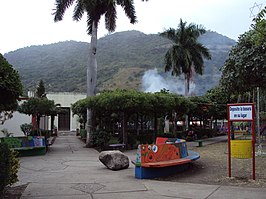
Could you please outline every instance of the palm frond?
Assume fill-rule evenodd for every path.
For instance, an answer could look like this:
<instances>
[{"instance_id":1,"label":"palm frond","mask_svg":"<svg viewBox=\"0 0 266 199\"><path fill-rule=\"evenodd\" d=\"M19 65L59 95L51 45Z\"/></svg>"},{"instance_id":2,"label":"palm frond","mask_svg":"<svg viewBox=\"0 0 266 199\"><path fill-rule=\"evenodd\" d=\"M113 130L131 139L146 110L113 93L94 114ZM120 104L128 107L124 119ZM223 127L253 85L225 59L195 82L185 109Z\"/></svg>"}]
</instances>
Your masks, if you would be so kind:
<instances>
[{"instance_id":1,"label":"palm frond","mask_svg":"<svg viewBox=\"0 0 266 199\"><path fill-rule=\"evenodd\" d=\"M180 50L179 55L180 57L179 58L181 61L182 73L189 74L191 73L192 59L192 57L188 49L182 48L184 49Z\"/></svg>"},{"instance_id":2,"label":"palm frond","mask_svg":"<svg viewBox=\"0 0 266 199\"><path fill-rule=\"evenodd\" d=\"M166 52L165 56L164 60L165 58L165 72L167 72L171 70L172 70L173 66L172 68L171 52L169 51L172 49L170 49Z\"/></svg>"},{"instance_id":3,"label":"palm frond","mask_svg":"<svg viewBox=\"0 0 266 199\"><path fill-rule=\"evenodd\" d=\"M93 21L93 18L91 17L89 13L87 13L87 32L90 36L92 32Z\"/></svg>"},{"instance_id":4,"label":"palm frond","mask_svg":"<svg viewBox=\"0 0 266 199\"><path fill-rule=\"evenodd\" d=\"M114 1L110 1L108 5L107 6L107 10L105 14L105 26L107 30L111 32L115 31L116 25L117 14L116 9L116 5Z\"/></svg>"},{"instance_id":5,"label":"palm frond","mask_svg":"<svg viewBox=\"0 0 266 199\"><path fill-rule=\"evenodd\" d=\"M201 75L202 75L204 67L204 62L200 52L196 51L193 51L192 59L195 72Z\"/></svg>"},{"instance_id":6,"label":"palm frond","mask_svg":"<svg viewBox=\"0 0 266 199\"><path fill-rule=\"evenodd\" d=\"M85 9L87 13L87 31L90 36L92 33L92 28L94 22L96 26L96 28L98 28L98 24L102 15L106 12L106 1L98 0L87 0L82 2L84 2Z\"/></svg>"},{"instance_id":7,"label":"palm frond","mask_svg":"<svg viewBox=\"0 0 266 199\"><path fill-rule=\"evenodd\" d=\"M130 23L134 24L138 21L137 20L135 9L134 2L133 0L117 0L117 5L119 5L124 9L126 16L130 19Z\"/></svg>"},{"instance_id":8,"label":"palm frond","mask_svg":"<svg viewBox=\"0 0 266 199\"><path fill-rule=\"evenodd\" d=\"M170 29L163 31L165 32L160 33L160 37L161 36L170 40L174 42L175 42L176 37L176 33L175 29L171 28L168 28Z\"/></svg>"},{"instance_id":9,"label":"palm frond","mask_svg":"<svg viewBox=\"0 0 266 199\"><path fill-rule=\"evenodd\" d=\"M178 57L178 53L179 55L178 48L180 47L176 46L174 46L168 50L165 56L165 69L166 73L168 71L172 71L172 75L176 76L180 75L181 71L181 63L179 58Z\"/></svg>"},{"instance_id":10,"label":"palm frond","mask_svg":"<svg viewBox=\"0 0 266 199\"><path fill-rule=\"evenodd\" d=\"M77 1L74 9L73 20L79 21L79 19L80 21L84 13L85 8L83 2L81 1Z\"/></svg>"},{"instance_id":11,"label":"palm frond","mask_svg":"<svg viewBox=\"0 0 266 199\"><path fill-rule=\"evenodd\" d=\"M51 13L54 15L54 20L55 22L60 21L63 19L64 14L66 10L67 9L72 5L75 0L56 0L55 7L56 5L56 8L52 10L55 12Z\"/></svg>"},{"instance_id":12,"label":"palm frond","mask_svg":"<svg viewBox=\"0 0 266 199\"><path fill-rule=\"evenodd\" d=\"M206 47L202 44L197 42L197 43L194 44L194 48L201 53L201 57L202 56L206 59L210 60L211 58L211 54L207 47Z\"/></svg>"},{"instance_id":13,"label":"palm frond","mask_svg":"<svg viewBox=\"0 0 266 199\"><path fill-rule=\"evenodd\" d=\"M206 31L205 27L201 25L197 25L197 29L200 35L198 36L205 34L206 32Z\"/></svg>"}]
</instances>

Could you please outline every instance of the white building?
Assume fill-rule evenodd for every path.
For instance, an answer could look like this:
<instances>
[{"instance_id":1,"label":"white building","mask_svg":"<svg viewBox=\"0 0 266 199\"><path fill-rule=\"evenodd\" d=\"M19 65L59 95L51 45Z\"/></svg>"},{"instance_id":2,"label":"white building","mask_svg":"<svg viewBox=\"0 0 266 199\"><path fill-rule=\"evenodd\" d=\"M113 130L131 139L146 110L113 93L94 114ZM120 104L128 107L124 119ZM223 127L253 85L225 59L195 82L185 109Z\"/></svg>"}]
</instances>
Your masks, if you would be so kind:
<instances>
[{"instance_id":1,"label":"white building","mask_svg":"<svg viewBox=\"0 0 266 199\"><path fill-rule=\"evenodd\" d=\"M14 116L10 119L5 121L3 125L0 125L0 137L4 137L4 135L1 130L6 129L7 129L9 133L12 133L11 137L12 136L17 137L24 136L24 133L21 131L20 126L22 124L27 123L31 123L31 116L19 113L20 112L14 112L13 115Z\"/></svg>"},{"instance_id":2,"label":"white building","mask_svg":"<svg viewBox=\"0 0 266 199\"><path fill-rule=\"evenodd\" d=\"M57 127L58 131L76 131L76 130L80 125L78 121L78 117L73 115L71 108L71 104L73 104L77 101L86 98L86 94L80 93L56 92L58 93L47 93L46 97L50 100L54 100L55 104L60 104L61 108L65 109L67 113L63 114L59 114L55 119L54 125ZM4 136L1 131L3 129L7 129L10 134L11 132L13 136L24 136L24 135L20 128L20 125L26 123L31 123L31 116L19 113L20 112L14 112L12 118L8 120L6 120L4 124L0 126L0 137ZM51 130L50 127L51 117L45 117L41 119L40 124L40 128L42 129Z\"/></svg>"},{"instance_id":3,"label":"white building","mask_svg":"<svg viewBox=\"0 0 266 199\"><path fill-rule=\"evenodd\" d=\"M50 100L52 100L56 103L54 104L60 104L61 108L65 109L66 111L67 112L63 114L59 114L58 117L55 118L55 123L53 124L57 127L58 131L76 131L76 129L80 127L79 126L78 117L75 115L74 117L71 108L71 104L73 104L79 100L86 98L86 94L80 93L59 92L58 92L56 93L47 93L46 97ZM49 125L50 123L50 116L47 121ZM49 126L48 129L50 128Z\"/></svg>"}]
</instances>

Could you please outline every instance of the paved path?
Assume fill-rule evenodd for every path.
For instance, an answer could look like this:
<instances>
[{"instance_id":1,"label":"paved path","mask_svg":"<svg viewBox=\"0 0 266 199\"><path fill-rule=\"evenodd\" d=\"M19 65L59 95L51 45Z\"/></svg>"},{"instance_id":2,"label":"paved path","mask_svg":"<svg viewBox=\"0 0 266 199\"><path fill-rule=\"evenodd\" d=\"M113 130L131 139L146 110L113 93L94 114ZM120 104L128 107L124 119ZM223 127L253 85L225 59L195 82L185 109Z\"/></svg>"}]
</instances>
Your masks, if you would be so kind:
<instances>
[{"instance_id":1,"label":"paved path","mask_svg":"<svg viewBox=\"0 0 266 199\"><path fill-rule=\"evenodd\" d=\"M227 186L197 184L170 182L151 180L139 180L134 178L134 166L130 165L129 169L118 171L112 171L105 168L98 160L98 152L93 149L83 148L84 145L77 137L69 135L61 135L56 139L49 152L44 156L25 157L21 158L21 166L19 173L20 184L29 183L21 198L24 199L101 199L117 199L121 198L132 199L138 198L163 199L175 198L186 199L220 199L229 198L240 199L248 198L265 199L266 189L262 188L247 188ZM133 158L134 156L134 151L130 151L125 153Z\"/></svg>"}]
</instances>

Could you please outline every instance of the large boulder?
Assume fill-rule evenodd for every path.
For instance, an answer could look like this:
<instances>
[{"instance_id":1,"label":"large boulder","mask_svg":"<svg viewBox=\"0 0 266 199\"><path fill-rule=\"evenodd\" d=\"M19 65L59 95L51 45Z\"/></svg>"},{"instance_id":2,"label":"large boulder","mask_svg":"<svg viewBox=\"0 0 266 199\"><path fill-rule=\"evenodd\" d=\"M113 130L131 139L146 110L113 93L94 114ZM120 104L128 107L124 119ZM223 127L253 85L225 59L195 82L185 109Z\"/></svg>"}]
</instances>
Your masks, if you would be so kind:
<instances>
[{"instance_id":1,"label":"large boulder","mask_svg":"<svg viewBox=\"0 0 266 199\"><path fill-rule=\"evenodd\" d=\"M118 170L125 169L129 167L129 158L124 154L120 151L118 150L115 150L111 151L105 151L101 152L99 156L99 160L109 169L114 170Z\"/></svg>"}]
</instances>

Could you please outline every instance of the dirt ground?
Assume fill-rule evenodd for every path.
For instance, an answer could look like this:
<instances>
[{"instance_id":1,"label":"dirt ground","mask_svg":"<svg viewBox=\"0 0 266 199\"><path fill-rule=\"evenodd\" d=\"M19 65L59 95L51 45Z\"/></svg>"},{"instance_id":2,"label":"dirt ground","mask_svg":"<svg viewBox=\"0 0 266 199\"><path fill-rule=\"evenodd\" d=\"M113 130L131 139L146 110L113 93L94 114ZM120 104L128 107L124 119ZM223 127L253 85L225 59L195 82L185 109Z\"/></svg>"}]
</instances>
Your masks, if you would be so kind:
<instances>
[{"instance_id":1,"label":"dirt ground","mask_svg":"<svg viewBox=\"0 0 266 199\"><path fill-rule=\"evenodd\" d=\"M250 187L266 187L266 155L257 157L255 161L256 165L256 180L252 180L252 159L238 159L232 158L231 174L231 178L228 177L228 164L227 141L201 147L193 147L192 150L200 154L200 159L190 164L190 168L186 171L169 177L159 179L157 180L172 181L190 183L210 184L227 185L239 186ZM266 151L266 147L264 147L264 151Z\"/></svg>"}]
</instances>

